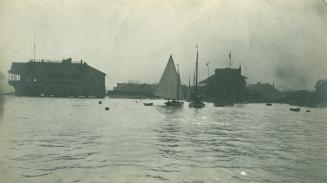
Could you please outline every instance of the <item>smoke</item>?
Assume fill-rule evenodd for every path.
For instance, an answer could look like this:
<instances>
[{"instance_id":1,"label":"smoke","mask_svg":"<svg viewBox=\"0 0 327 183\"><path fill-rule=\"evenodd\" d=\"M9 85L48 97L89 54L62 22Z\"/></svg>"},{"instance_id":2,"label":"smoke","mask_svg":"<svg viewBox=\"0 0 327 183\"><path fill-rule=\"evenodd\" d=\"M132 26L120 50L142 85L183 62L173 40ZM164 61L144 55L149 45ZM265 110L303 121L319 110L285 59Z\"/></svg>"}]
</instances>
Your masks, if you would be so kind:
<instances>
[{"instance_id":1,"label":"smoke","mask_svg":"<svg viewBox=\"0 0 327 183\"><path fill-rule=\"evenodd\" d=\"M0 71L0 121L2 120L4 108L4 103L5 101L3 93L3 86L4 76Z\"/></svg>"},{"instance_id":2,"label":"smoke","mask_svg":"<svg viewBox=\"0 0 327 183\"><path fill-rule=\"evenodd\" d=\"M327 65L326 61L327 57L327 3L323 0L306 1L302 0L294 1L262 1L261 7L264 11L261 12L261 18L255 10L249 17L250 29L250 58L258 62L263 62L264 66L257 63L258 66L254 72L260 75L252 74L253 78L262 78L268 80L274 80L281 89L303 89L303 80L305 81L306 89L313 89L313 86L319 78L326 77ZM252 62L252 67L256 67L255 62Z\"/></svg>"},{"instance_id":3,"label":"smoke","mask_svg":"<svg viewBox=\"0 0 327 183\"><path fill-rule=\"evenodd\" d=\"M11 61L25 61L33 57L33 36L36 32L36 57L47 59L61 59L65 57L71 57L75 60L85 59L91 66L99 69L108 74L111 88L118 82L137 80L145 82L158 82L170 55L173 55L175 63L180 65L181 79L183 83L188 83L188 78L193 75L196 50L195 45L199 45L200 62L199 67L201 80L206 77L208 68L205 64L210 61L210 75L218 67L227 67L228 52L232 51L232 67L238 67L240 63L247 68L248 83L260 82L274 82L283 89L303 89L302 79L306 82L307 89L312 89L317 79L326 77L327 63L327 4L325 0L209 0L183 0L179 1L167 0L158 0L154 1L142 0L136 2L125 0L101 0L95 2L71 0L43 1L32 0L25 2L15 1L3 1L2 10L0 14L0 57L4 61L3 73L10 67Z\"/></svg>"}]
</instances>

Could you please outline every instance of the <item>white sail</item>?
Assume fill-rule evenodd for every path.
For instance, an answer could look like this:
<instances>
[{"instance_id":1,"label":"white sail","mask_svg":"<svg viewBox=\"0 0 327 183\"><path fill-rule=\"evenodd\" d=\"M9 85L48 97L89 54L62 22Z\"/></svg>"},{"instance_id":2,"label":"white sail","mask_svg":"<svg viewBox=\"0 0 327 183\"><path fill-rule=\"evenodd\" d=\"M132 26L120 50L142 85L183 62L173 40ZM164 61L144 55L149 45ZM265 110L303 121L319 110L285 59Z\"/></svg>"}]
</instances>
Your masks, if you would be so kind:
<instances>
[{"instance_id":1,"label":"white sail","mask_svg":"<svg viewBox=\"0 0 327 183\"><path fill-rule=\"evenodd\" d=\"M183 99L183 97L181 87L181 83L180 78L176 70L176 68L172 57L170 54L170 57L165 69L162 75L158 86L155 92L154 93L155 96L162 97L166 99L178 99L176 100Z\"/></svg>"}]
</instances>

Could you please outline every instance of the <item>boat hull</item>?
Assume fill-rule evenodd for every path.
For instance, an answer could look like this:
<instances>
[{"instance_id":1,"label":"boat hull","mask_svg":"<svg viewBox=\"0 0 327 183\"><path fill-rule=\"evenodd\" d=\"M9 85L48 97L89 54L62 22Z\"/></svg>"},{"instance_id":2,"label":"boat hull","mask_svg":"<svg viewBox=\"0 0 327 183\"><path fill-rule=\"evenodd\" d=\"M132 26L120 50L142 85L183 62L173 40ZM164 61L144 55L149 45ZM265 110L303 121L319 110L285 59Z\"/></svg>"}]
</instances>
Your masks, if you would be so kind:
<instances>
[{"instance_id":1,"label":"boat hull","mask_svg":"<svg viewBox=\"0 0 327 183\"><path fill-rule=\"evenodd\" d=\"M146 106L153 106L153 103L143 103L145 107Z\"/></svg>"},{"instance_id":2,"label":"boat hull","mask_svg":"<svg viewBox=\"0 0 327 183\"><path fill-rule=\"evenodd\" d=\"M189 107L194 108L201 108L205 107L205 104L202 102L190 102L189 105Z\"/></svg>"},{"instance_id":3,"label":"boat hull","mask_svg":"<svg viewBox=\"0 0 327 183\"><path fill-rule=\"evenodd\" d=\"M290 111L297 112L301 111L300 110L300 108L290 108Z\"/></svg>"},{"instance_id":4,"label":"boat hull","mask_svg":"<svg viewBox=\"0 0 327 183\"><path fill-rule=\"evenodd\" d=\"M166 107L167 106L176 107L182 107L184 104L184 102L176 101L169 101L165 102Z\"/></svg>"}]
</instances>

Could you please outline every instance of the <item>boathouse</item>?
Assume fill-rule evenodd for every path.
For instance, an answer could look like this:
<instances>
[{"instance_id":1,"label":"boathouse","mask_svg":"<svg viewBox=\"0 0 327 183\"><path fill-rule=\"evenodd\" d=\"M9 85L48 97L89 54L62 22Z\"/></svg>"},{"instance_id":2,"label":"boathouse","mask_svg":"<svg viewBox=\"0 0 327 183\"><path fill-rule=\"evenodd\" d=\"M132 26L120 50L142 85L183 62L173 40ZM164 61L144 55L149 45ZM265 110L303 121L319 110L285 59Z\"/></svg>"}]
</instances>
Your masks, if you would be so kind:
<instances>
[{"instance_id":1,"label":"boathouse","mask_svg":"<svg viewBox=\"0 0 327 183\"><path fill-rule=\"evenodd\" d=\"M209 100L229 100L236 101L241 100L244 96L246 92L245 90L246 80L247 78L241 74L241 67L237 68L216 68L215 73L199 83L201 85L206 88L205 89L205 94Z\"/></svg>"},{"instance_id":2,"label":"boathouse","mask_svg":"<svg viewBox=\"0 0 327 183\"><path fill-rule=\"evenodd\" d=\"M9 74L8 83L15 88L16 95L21 96L46 96L69 97L94 97L101 98L105 97L105 80L106 74L90 66L84 61L72 62L71 58L60 61L46 60L31 60L28 62L13 62L8 74Z\"/></svg>"}]
</instances>

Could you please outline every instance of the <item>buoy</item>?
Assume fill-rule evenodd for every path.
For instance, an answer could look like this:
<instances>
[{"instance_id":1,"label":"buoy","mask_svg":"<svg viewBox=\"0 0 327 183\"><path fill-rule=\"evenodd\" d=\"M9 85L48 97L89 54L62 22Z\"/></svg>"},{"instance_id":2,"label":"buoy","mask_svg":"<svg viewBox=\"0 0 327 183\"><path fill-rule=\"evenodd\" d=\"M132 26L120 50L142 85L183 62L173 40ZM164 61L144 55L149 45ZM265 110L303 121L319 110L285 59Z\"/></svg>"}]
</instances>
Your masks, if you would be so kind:
<instances>
[{"instance_id":1,"label":"buoy","mask_svg":"<svg viewBox=\"0 0 327 183\"><path fill-rule=\"evenodd\" d=\"M308 110L307 108L306 112L310 112L309 108Z\"/></svg>"},{"instance_id":2,"label":"buoy","mask_svg":"<svg viewBox=\"0 0 327 183\"><path fill-rule=\"evenodd\" d=\"M105 110L108 111L109 109L109 107L105 107Z\"/></svg>"},{"instance_id":3,"label":"buoy","mask_svg":"<svg viewBox=\"0 0 327 183\"><path fill-rule=\"evenodd\" d=\"M102 101L99 101L98 104L102 104Z\"/></svg>"}]
</instances>

